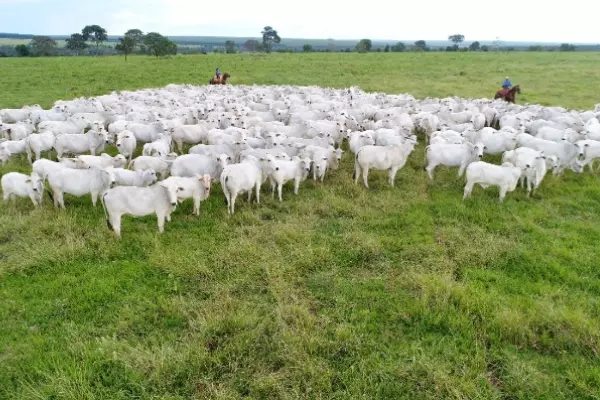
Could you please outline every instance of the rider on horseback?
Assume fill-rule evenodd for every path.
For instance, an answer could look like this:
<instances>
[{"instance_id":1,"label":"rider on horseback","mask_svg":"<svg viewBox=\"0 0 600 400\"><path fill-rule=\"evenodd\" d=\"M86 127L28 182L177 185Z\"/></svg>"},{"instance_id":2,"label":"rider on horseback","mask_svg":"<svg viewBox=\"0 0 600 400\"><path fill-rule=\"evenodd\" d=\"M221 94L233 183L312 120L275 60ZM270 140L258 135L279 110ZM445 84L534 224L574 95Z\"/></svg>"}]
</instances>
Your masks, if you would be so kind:
<instances>
[{"instance_id":1,"label":"rider on horseback","mask_svg":"<svg viewBox=\"0 0 600 400\"><path fill-rule=\"evenodd\" d=\"M508 76L507 76L502 85L503 90L504 89L507 89L511 87L512 85L511 81L510 81Z\"/></svg>"},{"instance_id":2,"label":"rider on horseback","mask_svg":"<svg viewBox=\"0 0 600 400\"><path fill-rule=\"evenodd\" d=\"M216 77L218 81L220 78L220 73L218 67L216 69Z\"/></svg>"}]
</instances>

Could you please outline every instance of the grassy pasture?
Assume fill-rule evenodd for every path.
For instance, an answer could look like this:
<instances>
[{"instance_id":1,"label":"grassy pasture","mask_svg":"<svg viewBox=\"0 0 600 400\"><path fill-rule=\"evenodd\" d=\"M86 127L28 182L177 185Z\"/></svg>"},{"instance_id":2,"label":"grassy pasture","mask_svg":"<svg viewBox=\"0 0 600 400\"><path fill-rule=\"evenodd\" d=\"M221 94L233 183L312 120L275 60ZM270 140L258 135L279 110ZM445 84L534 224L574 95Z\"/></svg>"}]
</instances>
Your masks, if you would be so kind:
<instances>
[{"instance_id":1,"label":"grassy pasture","mask_svg":"<svg viewBox=\"0 0 600 400\"><path fill-rule=\"evenodd\" d=\"M497 190L476 188L470 201L461 201L464 182L456 178L456 169L439 168L432 183L423 170L423 147L421 143L396 178L396 188L387 187L387 173L370 172L370 191L351 183L353 160L346 156L340 169L330 174L324 184L305 181L297 198L287 186L280 204L263 191L262 204L247 204L243 195L238 200L235 217L228 217L219 186L202 206L200 219L193 216L191 203L181 204L161 236L156 231L156 218L123 218L121 241L107 231L101 206L93 210L89 197L65 197L68 209L56 212L47 199L43 209L33 210L27 198L0 208L0 399L55 399L347 398L486 398L597 399L600 395L600 273L598 268L600 225L600 191L597 175L566 172L563 178L547 177L537 195L529 200L520 188L499 205ZM232 83L281 83L343 87L357 84L365 90L431 96L490 97L506 74L523 87L524 95L518 100L590 109L597 100L599 54L356 54L243 56L194 56L160 60L149 58L61 58L0 60L0 108L38 103L48 108L54 100L176 83L204 84L216 67L232 73ZM11 160L0 172L30 170L25 160Z\"/></svg>"}]
</instances>

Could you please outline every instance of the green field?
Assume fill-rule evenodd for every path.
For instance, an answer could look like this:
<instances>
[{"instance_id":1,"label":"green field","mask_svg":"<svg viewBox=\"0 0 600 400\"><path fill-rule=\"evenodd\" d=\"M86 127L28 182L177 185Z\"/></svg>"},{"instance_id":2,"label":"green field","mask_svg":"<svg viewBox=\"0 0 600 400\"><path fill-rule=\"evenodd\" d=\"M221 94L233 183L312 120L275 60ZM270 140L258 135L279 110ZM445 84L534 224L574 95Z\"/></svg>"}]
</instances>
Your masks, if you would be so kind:
<instances>
[{"instance_id":1,"label":"green field","mask_svg":"<svg viewBox=\"0 0 600 400\"><path fill-rule=\"evenodd\" d=\"M387 187L387 173L370 172L370 191L352 183L353 160L349 154L323 184L307 180L296 197L287 186L282 204L263 194L261 206L238 199L235 216L228 218L221 189L216 185L210 198L202 204L200 218L191 215L192 203L180 205L162 235L156 233L156 217L123 218L121 241L107 230L101 205L93 210L89 197L65 197L68 209L57 212L46 198L44 209L34 210L27 198L0 208L0 399L201 399L205 398L424 399L598 399L600 395L600 280L598 240L600 233L600 188L596 174L566 172L562 178L547 176L536 196L528 199L520 188L499 205L497 189L475 189L471 200L462 201L463 180L456 179L456 169L439 168L432 183L423 170L423 147L421 143L396 178L396 188ZM507 73L524 91L517 101L590 109L598 100L600 54L367 54L192 56L161 60L146 57L62 58L0 60L0 108L38 103L48 108L54 100L177 83L205 84L216 66L232 74L231 84L290 84L344 87L358 84L363 90L431 96L491 97ZM11 160L0 172L29 171L27 161Z\"/></svg>"}]
</instances>

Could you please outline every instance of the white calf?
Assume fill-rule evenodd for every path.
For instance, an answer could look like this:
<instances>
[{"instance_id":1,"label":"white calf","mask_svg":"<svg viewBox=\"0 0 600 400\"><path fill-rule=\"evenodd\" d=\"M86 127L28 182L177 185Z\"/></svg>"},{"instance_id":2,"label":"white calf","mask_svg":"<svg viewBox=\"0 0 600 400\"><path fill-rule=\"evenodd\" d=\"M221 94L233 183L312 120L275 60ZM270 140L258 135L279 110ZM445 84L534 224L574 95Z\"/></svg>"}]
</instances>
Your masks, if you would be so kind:
<instances>
[{"instance_id":1,"label":"white calf","mask_svg":"<svg viewBox=\"0 0 600 400\"><path fill-rule=\"evenodd\" d=\"M252 189L255 189L257 204L260 204L260 190L263 180L263 175L261 166L259 160L255 157L251 155L247 155L237 164L231 164L224 166L223 170L220 176L221 187L226 198L228 209L228 214L233 215L237 196L241 193L248 192L248 203L250 203L252 198Z\"/></svg>"},{"instance_id":2,"label":"white calf","mask_svg":"<svg viewBox=\"0 0 600 400\"><path fill-rule=\"evenodd\" d=\"M160 233L164 232L165 218L169 223L171 220L170 214L175 210L177 203L177 188L171 184L167 184L163 182L159 182L151 186L146 187L128 186L120 186L107 190L102 196L101 200L105 213L108 227L114 231L117 237L121 237L121 217L124 215L130 215L136 217L140 217L155 214L157 218L158 230Z\"/></svg>"},{"instance_id":3,"label":"white calf","mask_svg":"<svg viewBox=\"0 0 600 400\"><path fill-rule=\"evenodd\" d=\"M171 142L172 140L170 136L166 136L160 133L160 137L156 140L150 143L146 143L143 145L142 154L148 156L150 156L159 155L157 156L169 154L171 150Z\"/></svg>"},{"instance_id":4,"label":"white calf","mask_svg":"<svg viewBox=\"0 0 600 400\"><path fill-rule=\"evenodd\" d=\"M65 209L63 194L66 193L79 197L87 194L91 194L92 204L95 208L98 195L116 184L114 174L109 170L95 168L81 169L62 168L49 173L47 177L48 182L54 193L54 203L55 207L60 206Z\"/></svg>"},{"instance_id":5,"label":"white calf","mask_svg":"<svg viewBox=\"0 0 600 400\"><path fill-rule=\"evenodd\" d=\"M531 192L531 186L533 186L533 194L534 194L544 178L548 169L554 167L556 156L550 156L553 158L547 160L542 151L535 150L525 147L521 147L516 149L505 152L502 157L502 163L508 162L521 169L522 172L520 178L521 187L523 188L525 180L527 181L527 195L529 196Z\"/></svg>"},{"instance_id":6,"label":"white calf","mask_svg":"<svg viewBox=\"0 0 600 400\"><path fill-rule=\"evenodd\" d=\"M124 131L120 132L117 136L116 146L120 154L128 158L129 162L131 162L134 153L137 147L137 140L134 133L125 129Z\"/></svg>"},{"instance_id":7,"label":"white calf","mask_svg":"<svg viewBox=\"0 0 600 400\"><path fill-rule=\"evenodd\" d=\"M138 170L134 171L121 168L112 168L111 170L115 176L116 181L117 185L124 186L134 186L143 187L148 186L155 183L158 179L156 174L154 170L150 169Z\"/></svg>"},{"instance_id":8,"label":"white calf","mask_svg":"<svg viewBox=\"0 0 600 400\"><path fill-rule=\"evenodd\" d=\"M42 205L44 186L43 181L37 173L33 172L29 175L16 172L8 172L1 177L1 184L4 202L17 197L29 197L35 207Z\"/></svg>"},{"instance_id":9,"label":"white calf","mask_svg":"<svg viewBox=\"0 0 600 400\"><path fill-rule=\"evenodd\" d=\"M144 156L140 156L133 159L129 164L129 168L135 171L150 169L154 170L156 174L160 176L161 179L166 177L169 173L173 162L173 160L166 156L164 157Z\"/></svg>"},{"instance_id":10,"label":"white calf","mask_svg":"<svg viewBox=\"0 0 600 400\"><path fill-rule=\"evenodd\" d=\"M389 170L389 176L388 182L393 188L396 172L404 166L410 154L414 149L416 143L412 139L408 139L403 145L379 146L364 146L358 152L355 157L355 170L354 174L355 182L356 185L362 168L363 181L366 188L368 188L368 173L370 168L378 170Z\"/></svg>"},{"instance_id":11,"label":"white calf","mask_svg":"<svg viewBox=\"0 0 600 400\"><path fill-rule=\"evenodd\" d=\"M79 155L77 158L81 160L85 163L91 167L103 168L110 167L119 168L123 168L127 164L127 160L124 156L120 154L113 157L106 153L102 153L100 156L86 155Z\"/></svg>"},{"instance_id":12,"label":"white calf","mask_svg":"<svg viewBox=\"0 0 600 400\"><path fill-rule=\"evenodd\" d=\"M55 135L51 132L44 132L42 133L29 135L27 138L27 144L28 144L26 149L29 162L32 163L32 151L35 155L35 159L38 160L41 158L41 153L52 150L54 146L55 140Z\"/></svg>"},{"instance_id":13,"label":"white calf","mask_svg":"<svg viewBox=\"0 0 600 400\"><path fill-rule=\"evenodd\" d=\"M364 132L351 132L348 137L349 145L350 150L355 154L362 147L366 145L374 145L375 143L371 132L366 131Z\"/></svg>"},{"instance_id":14,"label":"white calf","mask_svg":"<svg viewBox=\"0 0 600 400\"><path fill-rule=\"evenodd\" d=\"M33 162L32 167L32 171L35 172L44 180L46 179L49 173L63 168L82 169L89 169L90 167L82 161L74 158L61 158L58 162L46 159L40 159Z\"/></svg>"},{"instance_id":15,"label":"white calf","mask_svg":"<svg viewBox=\"0 0 600 400\"><path fill-rule=\"evenodd\" d=\"M467 181L464 190L463 200L471 195L474 185L478 184L484 189L490 186L499 186L499 195L500 203L504 200L506 193L514 191L517 185L522 172L521 168L515 167L512 163L508 162L498 165L492 164L482 161L477 161L470 164L466 170L466 175Z\"/></svg>"},{"instance_id":16,"label":"white calf","mask_svg":"<svg viewBox=\"0 0 600 400\"><path fill-rule=\"evenodd\" d=\"M583 166L589 165L590 170L593 171L593 166L594 160L600 158L600 141L587 139L585 140L578 141L574 144L578 147L578 156L583 158Z\"/></svg>"},{"instance_id":17,"label":"white calf","mask_svg":"<svg viewBox=\"0 0 600 400\"><path fill-rule=\"evenodd\" d=\"M179 203L187 199L192 198L194 202L194 206L193 213L198 216L200 215L200 205L201 201L205 200L209 197L211 188L211 176L208 174L201 175L199 174L193 177L177 177L173 176L166 179L162 182L175 186L177 189L177 196Z\"/></svg>"},{"instance_id":18,"label":"white calf","mask_svg":"<svg viewBox=\"0 0 600 400\"><path fill-rule=\"evenodd\" d=\"M92 155L96 155L96 151L103 151L105 142L107 145L111 142L108 137L106 132L100 132L91 130L84 134L61 134L56 137L54 147L57 153L57 157L62 157L64 153L78 154L82 154L89 151Z\"/></svg>"},{"instance_id":19,"label":"white calf","mask_svg":"<svg viewBox=\"0 0 600 400\"><path fill-rule=\"evenodd\" d=\"M433 180L433 172L438 165L453 166L451 167L459 166L458 177L462 177L465 169L469 164L482 158L485 147L481 142L475 144L469 142L460 144L438 143L434 143L426 147L426 160L428 163L426 170L430 179Z\"/></svg>"},{"instance_id":20,"label":"white calf","mask_svg":"<svg viewBox=\"0 0 600 400\"><path fill-rule=\"evenodd\" d=\"M274 157L269 155L265 161L266 166L265 171L270 181L273 198L275 193L275 188L277 185L278 197L279 201L282 202L282 188L285 183L292 180L294 181L294 194L298 195L299 186L302 181L306 180L311 167L311 159L307 157L303 159L295 155L291 160L279 160Z\"/></svg>"},{"instance_id":21,"label":"white calf","mask_svg":"<svg viewBox=\"0 0 600 400\"><path fill-rule=\"evenodd\" d=\"M221 154L218 156L213 156L197 154L187 154L177 157L173 162L171 168L171 176L188 177L192 177L198 175L209 174L212 179L218 179L222 170L223 161L230 163L232 159L225 154Z\"/></svg>"},{"instance_id":22,"label":"white calf","mask_svg":"<svg viewBox=\"0 0 600 400\"><path fill-rule=\"evenodd\" d=\"M0 149L4 150L5 153L9 156L13 156L17 154L26 154L28 146L27 145L27 139L23 139L14 141L12 140L8 140L0 141Z\"/></svg>"}]
</instances>

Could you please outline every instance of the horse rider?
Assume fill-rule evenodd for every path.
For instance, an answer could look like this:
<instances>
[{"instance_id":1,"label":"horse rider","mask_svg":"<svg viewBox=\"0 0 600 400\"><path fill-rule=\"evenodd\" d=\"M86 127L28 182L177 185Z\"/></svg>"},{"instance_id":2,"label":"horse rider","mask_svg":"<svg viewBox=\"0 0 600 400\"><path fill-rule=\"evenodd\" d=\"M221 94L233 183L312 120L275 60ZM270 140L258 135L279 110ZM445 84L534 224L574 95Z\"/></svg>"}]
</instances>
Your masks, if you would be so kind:
<instances>
[{"instance_id":1,"label":"horse rider","mask_svg":"<svg viewBox=\"0 0 600 400\"><path fill-rule=\"evenodd\" d=\"M513 86L512 85L511 81L510 81L508 76L506 76L506 78L502 84L502 88L504 89L508 89Z\"/></svg>"},{"instance_id":2,"label":"horse rider","mask_svg":"<svg viewBox=\"0 0 600 400\"><path fill-rule=\"evenodd\" d=\"M218 67L216 68L216 72L215 74L218 81L220 78L220 73Z\"/></svg>"}]
</instances>

